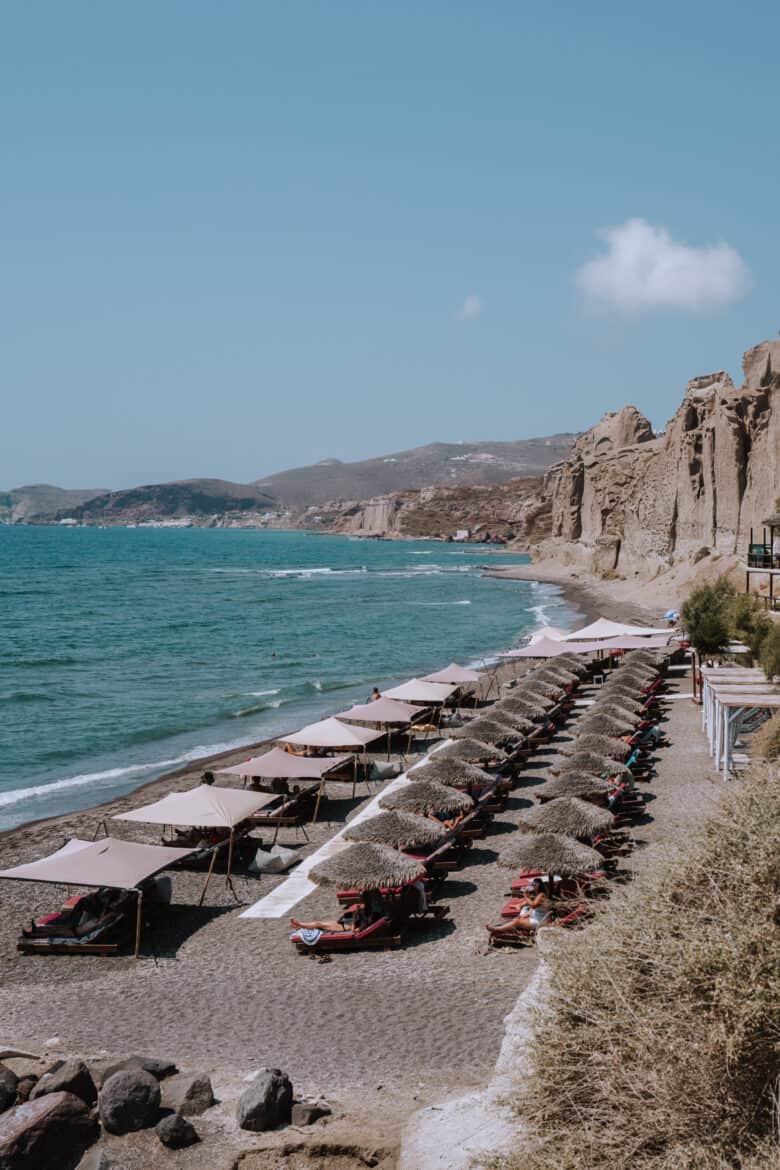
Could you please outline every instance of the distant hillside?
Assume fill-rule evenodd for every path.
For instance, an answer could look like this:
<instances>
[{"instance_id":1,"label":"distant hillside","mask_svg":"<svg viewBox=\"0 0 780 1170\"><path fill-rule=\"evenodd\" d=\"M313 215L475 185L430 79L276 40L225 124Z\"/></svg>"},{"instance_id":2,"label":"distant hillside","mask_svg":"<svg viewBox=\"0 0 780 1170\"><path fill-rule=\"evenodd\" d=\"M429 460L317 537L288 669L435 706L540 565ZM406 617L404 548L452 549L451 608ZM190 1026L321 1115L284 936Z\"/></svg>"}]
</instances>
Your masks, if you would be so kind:
<instances>
[{"instance_id":1,"label":"distant hillside","mask_svg":"<svg viewBox=\"0 0 780 1170\"><path fill-rule=\"evenodd\" d=\"M252 485L244 485L216 479L194 479L167 483L141 486L136 488L106 493L89 500L80 506L69 510L67 515L87 523L125 524L145 521L191 517L197 519L234 514L265 512L275 501L265 492ZM60 520L66 513L60 512L53 517Z\"/></svg>"},{"instance_id":2,"label":"distant hillside","mask_svg":"<svg viewBox=\"0 0 780 1170\"><path fill-rule=\"evenodd\" d=\"M0 521L13 523L59 512L66 512L106 492L105 488L91 489L65 489L47 484L34 484L0 492Z\"/></svg>"},{"instance_id":3,"label":"distant hillside","mask_svg":"<svg viewBox=\"0 0 780 1170\"><path fill-rule=\"evenodd\" d=\"M281 508L297 510L337 500L365 500L394 491L444 485L497 484L521 476L542 474L551 466L565 458L575 438L574 434L558 434L550 437L513 441L452 444L437 443L363 461L348 463L332 460L275 474L256 481L255 486L275 496Z\"/></svg>"}]
</instances>

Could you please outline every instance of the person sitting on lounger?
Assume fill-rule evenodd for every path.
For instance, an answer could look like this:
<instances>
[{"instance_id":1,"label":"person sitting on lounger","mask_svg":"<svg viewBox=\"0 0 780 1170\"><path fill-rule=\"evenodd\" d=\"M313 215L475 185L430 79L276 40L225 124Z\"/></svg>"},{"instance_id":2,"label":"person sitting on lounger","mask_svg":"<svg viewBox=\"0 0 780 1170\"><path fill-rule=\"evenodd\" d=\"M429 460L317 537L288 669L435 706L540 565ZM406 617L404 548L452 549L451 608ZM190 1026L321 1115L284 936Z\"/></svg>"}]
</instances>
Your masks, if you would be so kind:
<instances>
[{"instance_id":1,"label":"person sitting on lounger","mask_svg":"<svg viewBox=\"0 0 780 1170\"><path fill-rule=\"evenodd\" d=\"M531 884L528 893L519 900L520 908L516 917L506 922L501 923L495 926L488 924L488 929L493 935L510 934L517 930L530 933L549 920L551 909L551 904L548 896L545 892L543 883L540 878L535 878Z\"/></svg>"},{"instance_id":2,"label":"person sitting on lounger","mask_svg":"<svg viewBox=\"0 0 780 1170\"><path fill-rule=\"evenodd\" d=\"M304 922L291 917L290 923L294 930L316 930L325 933L360 932L372 923L369 900L365 895L361 902L353 905L337 920L319 920Z\"/></svg>"}]
</instances>

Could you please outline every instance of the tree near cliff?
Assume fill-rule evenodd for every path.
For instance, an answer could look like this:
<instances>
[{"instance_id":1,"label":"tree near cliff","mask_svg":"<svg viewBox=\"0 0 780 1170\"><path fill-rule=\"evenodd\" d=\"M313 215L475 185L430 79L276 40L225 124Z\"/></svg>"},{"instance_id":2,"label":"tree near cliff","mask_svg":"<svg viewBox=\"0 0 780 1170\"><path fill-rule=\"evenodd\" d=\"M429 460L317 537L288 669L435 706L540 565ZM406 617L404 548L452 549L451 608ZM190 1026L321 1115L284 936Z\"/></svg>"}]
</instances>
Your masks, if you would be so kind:
<instances>
[{"instance_id":1,"label":"tree near cliff","mask_svg":"<svg viewBox=\"0 0 780 1170\"><path fill-rule=\"evenodd\" d=\"M692 592L684 604L681 613L682 623L688 635L688 639L700 657L721 653L726 649L730 638L729 617L729 608L733 603L735 595L734 587L722 576L716 582L702 586Z\"/></svg>"},{"instance_id":2,"label":"tree near cliff","mask_svg":"<svg viewBox=\"0 0 780 1170\"><path fill-rule=\"evenodd\" d=\"M760 660L761 666L768 680L772 680L780 675L780 624L772 622L772 627L766 636L761 647Z\"/></svg>"}]
</instances>

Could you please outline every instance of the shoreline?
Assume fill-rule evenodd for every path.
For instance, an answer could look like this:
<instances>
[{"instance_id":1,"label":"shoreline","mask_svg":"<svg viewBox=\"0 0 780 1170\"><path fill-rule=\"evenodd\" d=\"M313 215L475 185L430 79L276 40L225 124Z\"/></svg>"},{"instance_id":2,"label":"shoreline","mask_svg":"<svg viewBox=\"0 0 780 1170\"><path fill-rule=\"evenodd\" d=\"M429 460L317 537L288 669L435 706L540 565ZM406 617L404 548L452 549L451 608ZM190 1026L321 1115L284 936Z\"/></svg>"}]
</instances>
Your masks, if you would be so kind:
<instances>
[{"instance_id":1,"label":"shoreline","mask_svg":"<svg viewBox=\"0 0 780 1170\"><path fill-rule=\"evenodd\" d=\"M31 819L0 830L0 842L5 842L16 834L32 829L43 830L53 827L69 818L95 815L133 797L151 794L160 798L173 789L177 782L185 780L196 781L204 770L215 770L215 766L232 765L271 748L280 737L297 729L293 727L282 732L214 753L189 760L177 767L145 781L123 793L111 795L86 806ZM483 565L477 567L483 576L499 579L520 580L552 585L560 590L561 600L587 622L598 616L597 600L573 583L545 579L536 575L510 576L511 570L531 569L533 565L508 566L505 574ZM499 655L486 655L484 661L488 662ZM327 713L322 713L317 719L329 717Z\"/></svg>"}]
</instances>

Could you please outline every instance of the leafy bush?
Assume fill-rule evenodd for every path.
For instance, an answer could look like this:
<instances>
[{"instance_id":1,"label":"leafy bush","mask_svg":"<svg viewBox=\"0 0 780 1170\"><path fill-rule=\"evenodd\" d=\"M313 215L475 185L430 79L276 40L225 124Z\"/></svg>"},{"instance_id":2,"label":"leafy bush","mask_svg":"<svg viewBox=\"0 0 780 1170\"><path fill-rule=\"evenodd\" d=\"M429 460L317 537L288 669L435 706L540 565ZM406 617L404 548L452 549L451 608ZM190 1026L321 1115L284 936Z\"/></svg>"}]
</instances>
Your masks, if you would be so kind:
<instances>
[{"instance_id":1,"label":"leafy bush","mask_svg":"<svg viewBox=\"0 0 780 1170\"><path fill-rule=\"evenodd\" d=\"M763 640L760 653L760 662L767 678L771 679L780 675L780 623L772 622L772 627Z\"/></svg>"},{"instance_id":2,"label":"leafy bush","mask_svg":"<svg viewBox=\"0 0 780 1170\"><path fill-rule=\"evenodd\" d=\"M517 1153L505 1166L519 1170L715 1170L780 1166L774 1128L776 1087L780 1070L780 939L777 897L780 886L780 782L767 766L757 767L722 799L716 813L678 858L662 862L633 886L614 895L606 909L587 930L552 949L546 1006L537 1015L531 1047L531 1068L518 1089L518 1107L525 1128Z\"/></svg>"},{"instance_id":3,"label":"leafy bush","mask_svg":"<svg viewBox=\"0 0 780 1170\"><path fill-rule=\"evenodd\" d=\"M716 654L724 650L730 638L729 617L729 610L736 596L734 588L725 577L720 577L716 582L699 587L691 593L682 608L682 622L692 644L700 656Z\"/></svg>"},{"instance_id":4,"label":"leafy bush","mask_svg":"<svg viewBox=\"0 0 780 1170\"><path fill-rule=\"evenodd\" d=\"M759 658L764 640L773 627L773 622L760 599L752 594L738 594L732 598L728 608L728 623L735 638L747 645L753 658Z\"/></svg>"}]
</instances>

